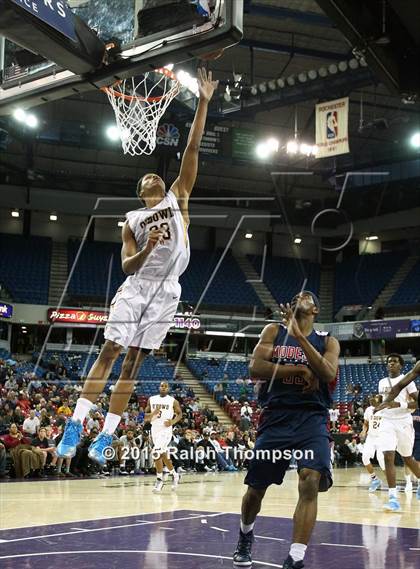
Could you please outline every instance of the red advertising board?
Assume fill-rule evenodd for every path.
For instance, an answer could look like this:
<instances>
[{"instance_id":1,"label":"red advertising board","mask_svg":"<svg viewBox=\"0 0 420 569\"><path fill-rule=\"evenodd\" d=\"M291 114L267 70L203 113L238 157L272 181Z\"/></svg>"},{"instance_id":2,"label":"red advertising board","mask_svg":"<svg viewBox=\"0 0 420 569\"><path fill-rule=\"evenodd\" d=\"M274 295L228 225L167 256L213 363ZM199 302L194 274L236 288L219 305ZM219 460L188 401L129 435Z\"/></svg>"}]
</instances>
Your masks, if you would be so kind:
<instances>
[{"instance_id":1,"label":"red advertising board","mask_svg":"<svg viewBox=\"0 0 420 569\"><path fill-rule=\"evenodd\" d=\"M97 325L106 324L108 317L107 313L100 311L95 311L71 309L48 309L48 321L58 323L83 324L95 324Z\"/></svg>"}]
</instances>

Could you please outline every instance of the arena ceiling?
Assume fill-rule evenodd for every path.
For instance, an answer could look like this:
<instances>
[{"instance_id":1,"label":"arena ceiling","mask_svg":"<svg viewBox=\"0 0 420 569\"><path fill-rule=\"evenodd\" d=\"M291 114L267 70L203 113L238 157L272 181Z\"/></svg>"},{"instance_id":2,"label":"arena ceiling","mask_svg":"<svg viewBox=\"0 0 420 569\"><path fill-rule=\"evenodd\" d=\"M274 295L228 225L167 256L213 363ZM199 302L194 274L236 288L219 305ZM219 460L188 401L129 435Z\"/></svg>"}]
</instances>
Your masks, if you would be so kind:
<instances>
[{"instance_id":1,"label":"arena ceiling","mask_svg":"<svg viewBox=\"0 0 420 569\"><path fill-rule=\"evenodd\" d=\"M271 93L266 96L258 90L255 96L251 88L281 76L286 78L353 58L352 47L334 21L323 12L319 3L312 0L245 0L244 38L241 44L227 51L222 58L210 64L215 76L221 80L220 94L212 107L210 120L228 126L254 130L261 139L274 135L284 141L293 137L296 117L300 139L314 141L314 107L317 102L343 96L350 96L350 154L323 160L289 157L282 153L273 162L261 163L252 156L247 160L234 160L228 156L217 160L203 159L200 165L198 184L203 196L224 197L276 196L281 198L292 223L306 225L320 207L335 207L344 172L351 170L385 167L393 174L386 182L352 189L352 197L344 206L354 220L420 207L420 179L419 152L410 148L407 140L419 126L420 103L413 101L409 104L381 82L381 78L370 66L328 77L320 90L311 92L307 83L297 83L288 97ZM105 126L113 121L113 114L103 93L93 92L44 105L35 109L41 124L38 132L52 128L78 130L84 133L94 128L98 135L96 144L82 145L68 137L47 143L34 135L30 139L18 129L12 120L6 120L1 127L9 132L9 142L0 155L0 184L26 186L33 192L40 187L99 195L132 196L137 178L151 170L165 172L169 181L175 178L179 165L176 157L164 159L160 153L138 158L124 157L118 147L103 141ZM313 171L313 176L298 176L274 187L271 171ZM189 120L193 115L188 105L175 103L169 120ZM241 97L227 103L223 96L227 85L234 89L235 75L240 75ZM253 202L252 208L258 209L258 204Z\"/></svg>"}]
</instances>

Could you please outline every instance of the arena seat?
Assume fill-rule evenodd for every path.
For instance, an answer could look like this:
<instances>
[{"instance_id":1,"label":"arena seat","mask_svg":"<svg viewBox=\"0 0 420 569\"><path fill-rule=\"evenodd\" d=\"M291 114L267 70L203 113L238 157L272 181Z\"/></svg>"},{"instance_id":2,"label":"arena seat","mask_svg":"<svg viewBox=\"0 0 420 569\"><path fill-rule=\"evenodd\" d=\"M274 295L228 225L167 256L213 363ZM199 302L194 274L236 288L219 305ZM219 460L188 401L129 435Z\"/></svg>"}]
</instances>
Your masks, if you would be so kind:
<instances>
[{"instance_id":1,"label":"arena seat","mask_svg":"<svg viewBox=\"0 0 420 569\"><path fill-rule=\"evenodd\" d=\"M233 255L228 251L221 264L202 302L208 304L255 306L261 306L261 302L251 285L246 282L246 278ZM209 251L192 250L190 265L180 280L182 287L182 300L195 304L200 298L221 256L223 251L220 249L213 252Z\"/></svg>"},{"instance_id":2,"label":"arena seat","mask_svg":"<svg viewBox=\"0 0 420 569\"><path fill-rule=\"evenodd\" d=\"M420 275L420 259L414 266L399 287L387 305L393 306L404 305L413 305L420 304L420 291L419 287Z\"/></svg>"},{"instance_id":3,"label":"arena seat","mask_svg":"<svg viewBox=\"0 0 420 569\"><path fill-rule=\"evenodd\" d=\"M394 253L379 253L352 257L336 265L335 291L334 308L336 314L343 305L359 304L365 306L371 305L393 276L401 264L406 259L407 253L402 253L397 255Z\"/></svg>"},{"instance_id":4,"label":"arena seat","mask_svg":"<svg viewBox=\"0 0 420 569\"><path fill-rule=\"evenodd\" d=\"M14 301L19 303L42 304L48 304L49 283L52 243L51 238L34 236L27 238L20 235L0 234L0 279L12 296Z\"/></svg>"},{"instance_id":5,"label":"arena seat","mask_svg":"<svg viewBox=\"0 0 420 569\"><path fill-rule=\"evenodd\" d=\"M284 257L267 257L266 262L264 276L264 282L276 300L280 303L289 301L301 288L303 283L301 265L295 259ZM301 260L306 277L308 281L305 287L318 295L319 294L320 272L320 265L306 260ZM247 256L259 275L261 273L262 261L262 256Z\"/></svg>"}]
</instances>

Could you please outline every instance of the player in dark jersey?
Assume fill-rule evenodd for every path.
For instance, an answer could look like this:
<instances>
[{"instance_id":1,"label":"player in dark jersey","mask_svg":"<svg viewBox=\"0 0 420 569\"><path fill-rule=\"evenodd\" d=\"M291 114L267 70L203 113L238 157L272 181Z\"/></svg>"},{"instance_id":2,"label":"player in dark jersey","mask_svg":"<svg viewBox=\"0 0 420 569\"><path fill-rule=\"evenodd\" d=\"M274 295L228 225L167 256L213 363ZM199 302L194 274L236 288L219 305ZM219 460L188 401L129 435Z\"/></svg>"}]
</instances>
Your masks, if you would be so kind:
<instances>
[{"instance_id":1,"label":"player in dark jersey","mask_svg":"<svg viewBox=\"0 0 420 569\"><path fill-rule=\"evenodd\" d=\"M320 310L320 305L316 296L310 291L303 291L294 297L290 306L282 307L284 317L283 324L270 324L265 327L251 358L250 368L251 376L258 381L258 399L262 409L254 455L245 479L248 489L242 501L241 525L238 545L233 557L234 565L249 567L252 563L251 553L254 523L267 489L272 484L281 484L290 462L290 451L296 451L299 479L299 499L294 515L293 541L289 555L283 565L283 569L299 569L304 567L303 558L316 520L318 491L327 491L332 486L330 443L328 428L329 409L331 405L331 393L335 386L338 368L339 342L327 333L314 330L313 324ZM299 450L304 457L297 457Z\"/></svg>"}]
</instances>

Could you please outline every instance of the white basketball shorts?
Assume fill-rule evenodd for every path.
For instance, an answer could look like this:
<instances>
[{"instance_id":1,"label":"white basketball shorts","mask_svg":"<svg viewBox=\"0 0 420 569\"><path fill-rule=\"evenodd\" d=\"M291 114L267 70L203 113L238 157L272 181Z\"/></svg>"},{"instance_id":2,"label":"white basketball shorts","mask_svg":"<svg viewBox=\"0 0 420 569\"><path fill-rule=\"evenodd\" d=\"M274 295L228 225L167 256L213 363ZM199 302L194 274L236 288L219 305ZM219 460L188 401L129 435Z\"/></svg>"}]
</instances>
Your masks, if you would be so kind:
<instances>
[{"instance_id":1,"label":"white basketball shorts","mask_svg":"<svg viewBox=\"0 0 420 569\"><path fill-rule=\"evenodd\" d=\"M153 429L153 425L151 431L153 446L153 453L159 455L167 452L171 442L172 438L172 427Z\"/></svg>"},{"instance_id":2,"label":"white basketball shorts","mask_svg":"<svg viewBox=\"0 0 420 569\"><path fill-rule=\"evenodd\" d=\"M152 350L160 347L167 333L173 322L173 318L176 313L181 293L181 287L177 279L169 279L162 281L156 281L144 279L135 280L129 277L118 290L111 303L108 321L105 327L104 337L126 348L131 347L138 347Z\"/></svg>"},{"instance_id":3,"label":"white basketball shorts","mask_svg":"<svg viewBox=\"0 0 420 569\"><path fill-rule=\"evenodd\" d=\"M362 461L365 466L369 464L371 459L376 455L379 465L382 470L385 470L385 466L383 452L379 449L378 444L378 439L376 436L374 437L368 435L364 444L363 448L362 457Z\"/></svg>"},{"instance_id":4,"label":"white basketball shorts","mask_svg":"<svg viewBox=\"0 0 420 569\"><path fill-rule=\"evenodd\" d=\"M411 457L413 451L415 434L411 415L400 419L389 419L385 417L381 417L381 421L378 434L377 446L382 452L389 451L398 451L402 457Z\"/></svg>"}]
</instances>

